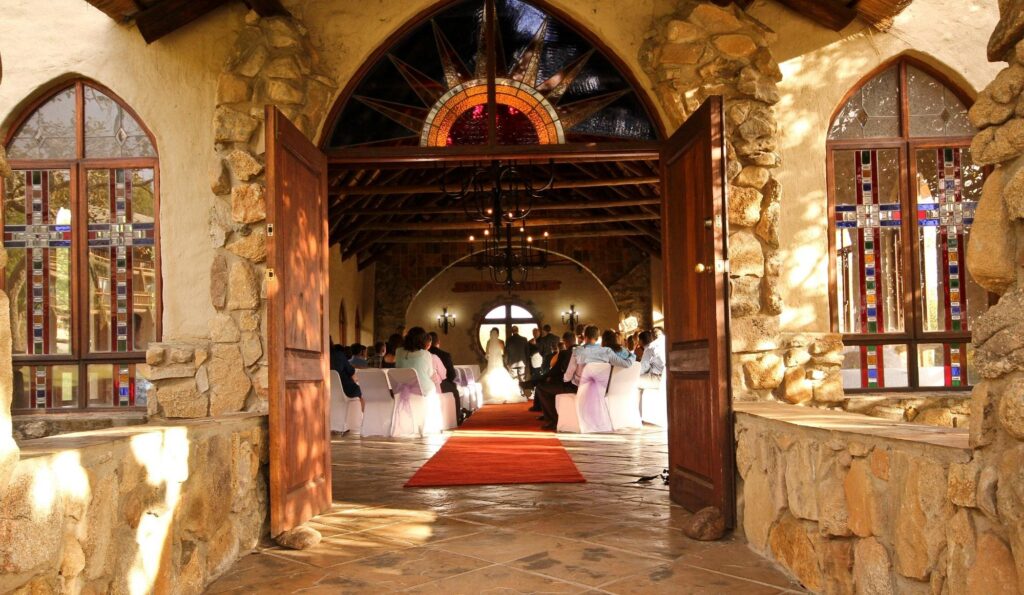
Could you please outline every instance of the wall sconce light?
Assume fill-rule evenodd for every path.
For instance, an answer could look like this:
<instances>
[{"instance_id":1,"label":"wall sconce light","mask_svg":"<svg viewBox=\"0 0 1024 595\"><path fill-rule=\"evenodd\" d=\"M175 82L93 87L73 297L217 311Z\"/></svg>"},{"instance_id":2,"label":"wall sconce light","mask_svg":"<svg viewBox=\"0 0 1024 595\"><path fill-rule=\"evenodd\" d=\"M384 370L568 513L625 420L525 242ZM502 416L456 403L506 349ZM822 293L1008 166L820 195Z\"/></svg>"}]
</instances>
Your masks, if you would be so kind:
<instances>
[{"instance_id":1,"label":"wall sconce light","mask_svg":"<svg viewBox=\"0 0 1024 595\"><path fill-rule=\"evenodd\" d=\"M570 305L570 310L561 312L562 321L570 330L574 330L580 321L580 313L576 310L574 305Z\"/></svg>"},{"instance_id":2,"label":"wall sconce light","mask_svg":"<svg viewBox=\"0 0 1024 595\"><path fill-rule=\"evenodd\" d=\"M438 327L447 335L450 328L454 328L456 324L456 316L448 312L448 307L444 307L442 313L438 315L437 320Z\"/></svg>"}]
</instances>

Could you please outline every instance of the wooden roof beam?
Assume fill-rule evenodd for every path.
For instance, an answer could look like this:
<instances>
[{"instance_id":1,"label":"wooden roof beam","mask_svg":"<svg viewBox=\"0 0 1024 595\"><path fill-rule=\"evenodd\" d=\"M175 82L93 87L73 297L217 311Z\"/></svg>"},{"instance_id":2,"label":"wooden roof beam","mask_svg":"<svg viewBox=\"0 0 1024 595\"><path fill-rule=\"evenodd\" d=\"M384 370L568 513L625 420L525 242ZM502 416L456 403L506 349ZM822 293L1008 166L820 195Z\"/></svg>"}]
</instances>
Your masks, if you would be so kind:
<instances>
[{"instance_id":1,"label":"wooden roof beam","mask_svg":"<svg viewBox=\"0 0 1024 595\"><path fill-rule=\"evenodd\" d=\"M532 205L532 211L552 211L619 208L628 207L661 205L660 199L654 198L643 198L628 200L608 200L578 201L544 204L536 204ZM460 206L430 207L425 206L423 207L389 208L363 208L341 209L338 215L424 215L461 214L465 213L465 208Z\"/></svg>"},{"instance_id":2,"label":"wooden roof beam","mask_svg":"<svg viewBox=\"0 0 1024 595\"><path fill-rule=\"evenodd\" d=\"M164 0L147 8L135 15L135 23L147 44L155 41L227 3L230 0Z\"/></svg>"},{"instance_id":3,"label":"wooden roof beam","mask_svg":"<svg viewBox=\"0 0 1024 595\"><path fill-rule=\"evenodd\" d=\"M458 221L438 222L431 221L427 222L399 222L376 224L362 224L359 231L413 232L418 231L470 231L483 229L488 224L471 221ZM619 214L612 216L606 216L598 217L594 216L567 218L549 218L528 220L527 225L539 234L542 230L539 228L562 226L618 223L626 221L642 221L659 220L661 215L647 214Z\"/></svg>"},{"instance_id":4,"label":"wooden roof beam","mask_svg":"<svg viewBox=\"0 0 1024 595\"><path fill-rule=\"evenodd\" d=\"M291 16L289 12L279 0L243 0L248 7L262 17Z\"/></svg>"},{"instance_id":5,"label":"wooden roof beam","mask_svg":"<svg viewBox=\"0 0 1024 595\"><path fill-rule=\"evenodd\" d=\"M850 2L843 0L775 0L803 16L816 22L834 31L840 31L854 21L858 16L857 10L851 7Z\"/></svg>"},{"instance_id":6,"label":"wooden roof beam","mask_svg":"<svg viewBox=\"0 0 1024 595\"><path fill-rule=\"evenodd\" d=\"M418 185L383 187L378 185L370 186L357 186L339 189L335 188L329 189L332 195L358 196L363 195L396 195L442 193L439 183L434 185ZM610 187L660 184L660 178L655 176L634 178L626 177L603 179L573 180L555 180L548 191L566 189L572 189L602 187ZM453 189L458 185L451 185Z\"/></svg>"}]
</instances>

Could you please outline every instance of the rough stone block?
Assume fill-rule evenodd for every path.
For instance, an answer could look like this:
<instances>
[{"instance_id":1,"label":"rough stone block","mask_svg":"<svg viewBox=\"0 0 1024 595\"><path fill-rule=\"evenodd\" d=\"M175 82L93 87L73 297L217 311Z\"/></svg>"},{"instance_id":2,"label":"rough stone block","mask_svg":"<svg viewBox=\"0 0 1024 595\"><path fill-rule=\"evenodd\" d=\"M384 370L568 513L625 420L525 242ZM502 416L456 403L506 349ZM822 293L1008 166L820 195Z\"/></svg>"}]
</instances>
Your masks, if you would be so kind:
<instances>
[{"instance_id":1,"label":"rough stone block","mask_svg":"<svg viewBox=\"0 0 1024 595\"><path fill-rule=\"evenodd\" d=\"M216 100L218 104L229 103L242 103L250 100L252 91L249 80L231 73L222 73L218 80L218 86L216 96Z\"/></svg>"},{"instance_id":2,"label":"rough stone block","mask_svg":"<svg viewBox=\"0 0 1024 595\"><path fill-rule=\"evenodd\" d=\"M259 122L248 114L223 106L218 106L215 111L214 120L215 138L216 142L229 143L243 143L249 141L256 129Z\"/></svg>"},{"instance_id":3,"label":"rough stone block","mask_svg":"<svg viewBox=\"0 0 1024 595\"><path fill-rule=\"evenodd\" d=\"M947 495L951 502L959 506L968 507L975 507L977 503L977 489L980 472L980 466L976 460L970 463L964 464L952 463L949 468Z\"/></svg>"},{"instance_id":4,"label":"rough stone block","mask_svg":"<svg viewBox=\"0 0 1024 595\"><path fill-rule=\"evenodd\" d=\"M259 222L266 218L266 208L263 185L258 183L244 184L233 187L231 194L231 211L233 220L243 224Z\"/></svg>"},{"instance_id":5,"label":"rough stone block","mask_svg":"<svg viewBox=\"0 0 1024 595\"><path fill-rule=\"evenodd\" d=\"M794 367L786 370L782 383L779 388L779 395L784 401L794 404L798 404L810 401L813 397L813 386L811 382L807 377L807 372L805 368L801 367Z\"/></svg>"},{"instance_id":6,"label":"rough stone block","mask_svg":"<svg viewBox=\"0 0 1024 595\"><path fill-rule=\"evenodd\" d=\"M212 262L210 274L210 294L212 303L215 308L222 309L226 306L228 291L228 265L226 257L222 254L217 254Z\"/></svg>"},{"instance_id":7,"label":"rough stone block","mask_svg":"<svg viewBox=\"0 0 1024 595\"><path fill-rule=\"evenodd\" d=\"M218 343L234 343L240 340L241 335L238 327L233 318L227 314L218 314L211 319L209 323L210 337L213 342Z\"/></svg>"},{"instance_id":8,"label":"rough stone block","mask_svg":"<svg viewBox=\"0 0 1024 595\"><path fill-rule=\"evenodd\" d=\"M264 262L266 258L266 233L262 228L258 228L251 233L241 236L226 246L227 250L238 256L256 263Z\"/></svg>"},{"instance_id":9,"label":"rough stone block","mask_svg":"<svg viewBox=\"0 0 1024 595\"><path fill-rule=\"evenodd\" d=\"M1009 216L1002 194L1002 189L1006 179L1003 168L998 168L988 175L975 215L975 219L971 229L971 240L967 248L967 266L976 282L989 291L999 294L1005 293L1016 281L1015 261L1016 243ZM1024 204L1021 208L1024 217Z\"/></svg>"},{"instance_id":10,"label":"rough stone block","mask_svg":"<svg viewBox=\"0 0 1024 595\"><path fill-rule=\"evenodd\" d=\"M1019 581L1013 555L1008 545L992 532L986 532L978 538L976 556L974 565L967 571L967 593L1005 593L1010 586L1018 585Z\"/></svg>"},{"instance_id":11,"label":"rough stone block","mask_svg":"<svg viewBox=\"0 0 1024 595\"><path fill-rule=\"evenodd\" d=\"M148 379L151 381L182 378L190 378L194 376L195 372L195 365L191 362L185 362L183 363L173 363L156 366L151 367L150 373Z\"/></svg>"},{"instance_id":12,"label":"rough stone block","mask_svg":"<svg viewBox=\"0 0 1024 595\"><path fill-rule=\"evenodd\" d=\"M157 387L157 399L164 417L169 418L198 418L207 416L209 399L198 391L194 377L159 383Z\"/></svg>"},{"instance_id":13,"label":"rough stone block","mask_svg":"<svg viewBox=\"0 0 1024 595\"><path fill-rule=\"evenodd\" d=\"M748 231L741 230L731 233L729 237L730 257L730 271L733 276L745 276L750 275L760 277L764 275L765 256L761 244L755 236Z\"/></svg>"},{"instance_id":14,"label":"rough stone block","mask_svg":"<svg viewBox=\"0 0 1024 595\"><path fill-rule=\"evenodd\" d=\"M227 157L227 162L233 174L238 180L246 182L263 172L264 167L263 164L247 151L239 149L231 151Z\"/></svg>"},{"instance_id":15,"label":"rough stone block","mask_svg":"<svg viewBox=\"0 0 1024 595\"><path fill-rule=\"evenodd\" d=\"M867 537L872 536L877 516L878 496L875 491L868 461L859 459L852 462L844 481L844 491L848 513L848 525L852 533L860 537Z\"/></svg>"},{"instance_id":16,"label":"rough stone block","mask_svg":"<svg viewBox=\"0 0 1024 595\"><path fill-rule=\"evenodd\" d=\"M730 279L731 290L730 295L730 308L732 316L737 318L757 314L761 309L761 279L753 276L747 276Z\"/></svg>"},{"instance_id":17,"label":"rough stone block","mask_svg":"<svg viewBox=\"0 0 1024 595\"><path fill-rule=\"evenodd\" d=\"M251 310L257 308L260 302L260 285L253 267L244 261L238 260L231 263L229 268L226 307L231 310Z\"/></svg>"},{"instance_id":18,"label":"rough stone block","mask_svg":"<svg viewBox=\"0 0 1024 595\"><path fill-rule=\"evenodd\" d=\"M743 24L730 9L708 4L698 4L690 14L688 20L700 29L713 34L729 33L743 28Z\"/></svg>"},{"instance_id":19,"label":"rough stone block","mask_svg":"<svg viewBox=\"0 0 1024 595\"><path fill-rule=\"evenodd\" d=\"M819 444L809 440L799 440L785 453L785 485L787 497L787 501L791 514L799 518L816 521L819 517L817 496L815 485L817 474L818 454Z\"/></svg>"},{"instance_id":20,"label":"rough stone block","mask_svg":"<svg viewBox=\"0 0 1024 595\"><path fill-rule=\"evenodd\" d=\"M772 353L768 353L758 357L759 358L744 363L743 367L746 378L746 383L749 388L756 389L766 389L770 390L778 387L782 380L785 372L785 368L780 357Z\"/></svg>"},{"instance_id":21,"label":"rough stone block","mask_svg":"<svg viewBox=\"0 0 1024 595\"><path fill-rule=\"evenodd\" d=\"M796 576L805 587L813 592L821 592L824 582L818 562L817 546L822 542L813 523L801 521L787 514L773 527L769 540L770 550L773 556Z\"/></svg>"},{"instance_id":22,"label":"rough stone block","mask_svg":"<svg viewBox=\"0 0 1024 595\"><path fill-rule=\"evenodd\" d=\"M840 403L844 402L846 398L842 383L842 378L840 372L832 372L827 374L823 380L813 386L813 399L818 402L825 403Z\"/></svg>"},{"instance_id":23,"label":"rough stone block","mask_svg":"<svg viewBox=\"0 0 1024 595\"><path fill-rule=\"evenodd\" d=\"M660 53L659 59L662 64L680 64L684 65L697 64L700 60L705 51L706 45L701 42L696 43L672 43L662 46Z\"/></svg>"},{"instance_id":24,"label":"rough stone block","mask_svg":"<svg viewBox=\"0 0 1024 595\"><path fill-rule=\"evenodd\" d=\"M854 587L857 593L884 595L890 595L896 592L891 566L891 560L888 552L885 547L874 538L857 540L854 550Z\"/></svg>"},{"instance_id":25,"label":"rough stone block","mask_svg":"<svg viewBox=\"0 0 1024 595\"><path fill-rule=\"evenodd\" d=\"M755 226L761 218L761 205L763 197L759 191L753 188L738 186L730 186L729 191L728 216L730 224L745 227Z\"/></svg>"},{"instance_id":26,"label":"rough stone block","mask_svg":"<svg viewBox=\"0 0 1024 595\"><path fill-rule=\"evenodd\" d=\"M777 349L779 344L779 321L777 317L771 316L750 316L730 320L732 352L737 353L767 351Z\"/></svg>"},{"instance_id":27,"label":"rough stone block","mask_svg":"<svg viewBox=\"0 0 1024 595\"><path fill-rule=\"evenodd\" d=\"M952 514L952 506L946 497L948 480L944 468L938 463L918 457L911 458L904 456L900 466L903 471L903 483L899 492L899 501L894 532L895 538L896 568L903 576L919 580L927 580L939 561L939 554L946 546L945 529Z\"/></svg>"},{"instance_id":28,"label":"rough stone block","mask_svg":"<svg viewBox=\"0 0 1024 595\"><path fill-rule=\"evenodd\" d=\"M213 345L212 350L212 356L207 368L209 375L211 388L210 405L210 415L214 416L241 410L251 389L251 382L245 371L240 351L237 345Z\"/></svg>"}]
</instances>

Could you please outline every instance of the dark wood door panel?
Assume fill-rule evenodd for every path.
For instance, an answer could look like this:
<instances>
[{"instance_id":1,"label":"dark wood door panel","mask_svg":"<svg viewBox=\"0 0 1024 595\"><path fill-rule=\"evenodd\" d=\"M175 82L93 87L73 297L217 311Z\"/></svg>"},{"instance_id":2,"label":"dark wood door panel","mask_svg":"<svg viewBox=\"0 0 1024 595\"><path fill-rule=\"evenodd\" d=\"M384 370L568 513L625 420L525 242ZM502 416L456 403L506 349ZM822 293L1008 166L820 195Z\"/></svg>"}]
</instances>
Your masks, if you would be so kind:
<instances>
[{"instance_id":1,"label":"dark wood door panel","mask_svg":"<svg viewBox=\"0 0 1024 595\"><path fill-rule=\"evenodd\" d=\"M692 510L714 505L721 511L730 527L734 525L733 458L730 379L731 369L728 336L727 220L726 216L725 147L721 98L710 97L665 144L661 159L664 233L663 250L665 301L665 328L667 335L670 485L672 499Z\"/></svg>"}]
</instances>

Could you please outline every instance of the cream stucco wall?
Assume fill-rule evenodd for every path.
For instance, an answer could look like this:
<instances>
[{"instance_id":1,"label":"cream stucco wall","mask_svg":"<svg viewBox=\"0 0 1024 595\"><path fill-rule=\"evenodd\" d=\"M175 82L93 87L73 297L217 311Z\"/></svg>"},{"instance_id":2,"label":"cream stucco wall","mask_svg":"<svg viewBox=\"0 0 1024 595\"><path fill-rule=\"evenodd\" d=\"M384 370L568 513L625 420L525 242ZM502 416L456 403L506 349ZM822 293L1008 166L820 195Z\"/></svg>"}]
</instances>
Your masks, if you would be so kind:
<instances>
[{"instance_id":1,"label":"cream stucco wall","mask_svg":"<svg viewBox=\"0 0 1024 595\"><path fill-rule=\"evenodd\" d=\"M999 67L986 61L986 43L998 17L997 0L917 0L896 19L893 29L885 34L857 22L838 34L802 18L794 18L795 13L767 0L757 0L749 12L779 34L772 48L785 76L779 86L781 100L776 108L780 129L780 153L784 164L776 171L783 190L780 227L782 266L781 290L786 308L782 315L783 330L829 331L827 214L826 209L826 134L831 116L848 90L877 65L907 52L930 63L960 83L972 96L993 78Z\"/></svg>"},{"instance_id":2,"label":"cream stucco wall","mask_svg":"<svg viewBox=\"0 0 1024 595\"><path fill-rule=\"evenodd\" d=\"M358 271L356 259L352 258L342 262L339 245L331 246L329 265L330 307L330 335L336 342L348 344L359 342L371 346L374 339L373 323L374 319L374 279L372 266L364 271ZM343 301L345 306L347 325L347 337L341 338L339 329L340 308ZM361 334L357 337L355 333L357 308L361 318Z\"/></svg>"},{"instance_id":3,"label":"cream stucco wall","mask_svg":"<svg viewBox=\"0 0 1024 595\"><path fill-rule=\"evenodd\" d=\"M456 364L479 363L473 347L477 334L474 316L483 314L482 309L508 297L503 291L453 293L452 288L456 282L490 280L487 274L470 267L453 266L432 279L415 297L408 308L406 317L407 327L421 326L428 330L437 330L437 316L445 306L456 318L456 327L442 340L443 348L451 353ZM594 275L585 269L560 265L530 272L530 281L559 280L561 284L559 291L535 291L515 292L512 297L513 301L525 303L539 317L541 325L550 324L554 333L560 335L566 330L561 323L560 313L575 304L584 324L595 324L603 329L616 327L619 321L618 308L608 291Z\"/></svg>"},{"instance_id":4,"label":"cream stucco wall","mask_svg":"<svg viewBox=\"0 0 1024 595\"><path fill-rule=\"evenodd\" d=\"M89 77L107 86L128 103L154 133L160 158L161 229L163 274L164 338L172 340L205 335L213 310L209 294L209 270L214 251L208 238L208 211L213 202L207 171L214 151L212 122L217 78L245 12L241 5L218 11L174 35L147 46L135 28L120 25L82 0L12 0L4 2L0 31L0 56L3 62L3 80L0 86L0 131L5 134L22 106L57 81L77 76Z\"/></svg>"}]
</instances>

